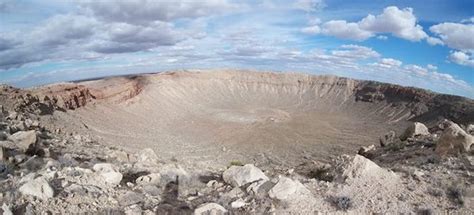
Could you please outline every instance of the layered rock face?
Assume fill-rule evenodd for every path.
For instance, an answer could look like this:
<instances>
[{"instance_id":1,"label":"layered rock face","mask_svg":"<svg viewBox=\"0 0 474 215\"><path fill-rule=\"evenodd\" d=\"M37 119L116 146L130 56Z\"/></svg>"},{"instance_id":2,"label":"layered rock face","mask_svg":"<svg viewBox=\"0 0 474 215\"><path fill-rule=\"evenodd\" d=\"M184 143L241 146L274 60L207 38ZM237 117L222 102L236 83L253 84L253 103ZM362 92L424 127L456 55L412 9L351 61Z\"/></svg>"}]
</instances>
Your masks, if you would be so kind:
<instances>
[{"instance_id":1,"label":"layered rock face","mask_svg":"<svg viewBox=\"0 0 474 215\"><path fill-rule=\"evenodd\" d=\"M145 75L137 77L104 79L76 83L87 88L94 97L85 108L80 108L64 117L65 121L72 122L69 131L87 124L87 132L101 136L105 142L134 150L148 147L160 150L165 157L179 156L194 159L198 162L213 162L224 166L230 160L248 160L256 158L279 160L275 157L286 156L284 163L298 163L302 154L319 156L323 159L327 158L327 151L349 152L369 142L377 141L380 134L393 130L399 132L407 126L410 120L430 118L420 122L428 122L454 115L449 119L456 121L464 121L474 106L473 101L452 96L445 96L448 101L439 102L439 96L423 90L370 82L360 81L332 76L317 76L297 74L238 71L202 71L198 72L175 72ZM370 99L372 94L379 95L380 99ZM457 107L459 102L465 104L463 109Z\"/></svg>"}]
</instances>

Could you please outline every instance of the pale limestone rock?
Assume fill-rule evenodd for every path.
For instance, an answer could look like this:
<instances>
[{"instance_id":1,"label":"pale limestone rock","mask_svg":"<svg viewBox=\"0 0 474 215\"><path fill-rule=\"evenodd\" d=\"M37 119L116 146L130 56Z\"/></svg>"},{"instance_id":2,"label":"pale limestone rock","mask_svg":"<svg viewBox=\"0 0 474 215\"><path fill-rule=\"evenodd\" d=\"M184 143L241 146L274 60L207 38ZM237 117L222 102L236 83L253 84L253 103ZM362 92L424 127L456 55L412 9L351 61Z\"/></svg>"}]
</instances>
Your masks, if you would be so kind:
<instances>
[{"instance_id":1,"label":"pale limestone rock","mask_svg":"<svg viewBox=\"0 0 474 215\"><path fill-rule=\"evenodd\" d=\"M9 140L13 141L18 148L24 152L25 152L29 149L36 147L37 137L36 131L32 130L30 131L21 131L17 132L10 136L9 135Z\"/></svg>"},{"instance_id":2,"label":"pale limestone rock","mask_svg":"<svg viewBox=\"0 0 474 215\"><path fill-rule=\"evenodd\" d=\"M434 151L440 155L445 155L461 153L468 152L474 142L474 137L466 132L458 125L454 123L450 123L452 124L444 130L437 142L436 150Z\"/></svg>"},{"instance_id":3,"label":"pale limestone rock","mask_svg":"<svg viewBox=\"0 0 474 215\"><path fill-rule=\"evenodd\" d=\"M194 214L197 215L223 215L227 213L227 210L223 207L220 205L216 203L206 203L199 206L199 207L195 209Z\"/></svg>"},{"instance_id":4,"label":"pale limestone rock","mask_svg":"<svg viewBox=\"0 0 474 215\"><path fill-rule=\"evenodd\" d=\"M250 183L261 180L268 180L268 177L259 169L252 164L247 164L243 166L232 166L223 173L223 178L225 182L234 186L239 187L248 183Z\"/></svg>"},{"instance_id":5,"label":"pale limestone rock","mask_svg":"<svg viewBox=\"0 0 474 215\"><path fill-rule=\"evenodd\" d=\"M27 182L19 188L20 192L25 195L29 195L37 197L43 200L47 200L48 198L52 198L54 195L54 191L47 181L44 178L41 177L34 179Z\"/></svg>"}]
</instances>

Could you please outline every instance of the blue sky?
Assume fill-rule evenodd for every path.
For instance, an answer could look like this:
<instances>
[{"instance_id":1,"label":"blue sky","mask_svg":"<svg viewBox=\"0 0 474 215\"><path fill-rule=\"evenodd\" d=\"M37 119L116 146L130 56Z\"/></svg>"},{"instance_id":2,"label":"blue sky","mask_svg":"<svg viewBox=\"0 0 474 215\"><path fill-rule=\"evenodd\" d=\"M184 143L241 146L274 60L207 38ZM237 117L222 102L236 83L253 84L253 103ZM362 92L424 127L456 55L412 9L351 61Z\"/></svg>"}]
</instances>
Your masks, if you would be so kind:
<instances>
[{"instance_id":1,"label":"blue sky","mask_svg":"<svg viewBox=\"0 0 474 215\"><path fill-rule=\"evenodd\" d=\"M57 0L52 1L36 0L0 0L0 82L21 87L28 87L51 83L112 75L162 71L178 69L235 68L264 70L305 72L313 74L332 74L354 78L374 80L429 89L434 91L474 98L474 2L466 0L395 1L383 0L346 1L342 0L300 0L296 1L280 0L243 1L223 0L196 1L188 0L167 1L151 0L101 1L81 0L77 1Z\"/></svg>"}]
</instances>

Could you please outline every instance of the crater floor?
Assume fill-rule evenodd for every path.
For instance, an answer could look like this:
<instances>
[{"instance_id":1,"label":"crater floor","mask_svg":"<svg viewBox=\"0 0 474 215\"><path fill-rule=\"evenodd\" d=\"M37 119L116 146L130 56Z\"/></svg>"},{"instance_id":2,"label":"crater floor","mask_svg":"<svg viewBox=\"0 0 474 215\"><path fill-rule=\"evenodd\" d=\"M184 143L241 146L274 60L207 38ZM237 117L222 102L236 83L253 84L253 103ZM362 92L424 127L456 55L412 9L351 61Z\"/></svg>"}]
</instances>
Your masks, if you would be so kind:
<instances>
[{"instance_id":1,"label":"crater floor","mask_svg":"<svg viewBox=\"0 0 474 215\"><path fill-rule=\"evenodd\" d=\"M397 107L385 102L375 103L356 101L355 92L358 82L354 80L330 76L315 76L300 74L287 74L255 72L221 71L219 72L185 72L154 74L141 77L140 92L126 99L107 98L66 113L56 113L65 129L71 131L87 127L86 131L102 142L132 150L151 148L164 158L174 158L207 166L226 166L232 161L252 162L262 164L293 166L302 162L306 156L326 161L331 155L355 152L361 145L377 144L379 136L390 130L398 131L405 127L410 111L403 107ZM91 88L100 89L102 93L117 92L113 85L114 80L96 80L79 83ZM119 86L124 84L115 80Z\"/></svg>"}]
</instances>

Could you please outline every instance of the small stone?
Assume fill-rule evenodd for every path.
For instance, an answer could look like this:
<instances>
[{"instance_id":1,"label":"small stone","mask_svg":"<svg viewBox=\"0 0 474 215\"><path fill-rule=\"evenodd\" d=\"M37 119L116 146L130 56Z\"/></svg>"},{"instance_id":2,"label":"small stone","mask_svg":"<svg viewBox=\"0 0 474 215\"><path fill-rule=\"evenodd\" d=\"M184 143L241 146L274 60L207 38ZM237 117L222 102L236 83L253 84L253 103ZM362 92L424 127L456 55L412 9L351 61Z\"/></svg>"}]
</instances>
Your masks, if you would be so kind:
<instances>
[{"instance_id":1,"label":"small stone","mask_svg":"<svg viewBox=\"0 0 474 215\"><path fill-rule=\"evenodd\" d=\"M29 119L27 119L26 118L25 123L26 128L30 129L37 128L41 125L40 124L38 121Z\"/></svg>"},{"instance_id":2,"label":"small stone","mask_svg":"<svg viewBox=\"0 0 474 215\"><path fill-rule=\"evenodd\" d=\"M205 185L208 187L216 187L214 186L219 183L218 182L217 180L211 180Z\"/></svg>"},{"instance_id":3,"label":"small stone","mask_svg":"<svg viewBox=\"0 0 474 215\"><path fill-rule=\"evenodd\" d=\"M159 158L153 150L149 148L147 148L142 150L141 149L140 153L136 154L137 161L134 165L135 168L141 170L145 170L154 171L158 169L159 162Z\"/></svg>"},{"instance_id":4,"label":"small stone","mask_svg":"<svg viewBox=\"0 0 474 215\"><path fill-rule=\"evenodd\" d=\"M292 175L294 173L294 169L292 168L293 169L290 169L286 172L290 175Z\"/></svg>"},{"instance_id":5,"label":"small stone","mask_svg":"<svg viewBox=\"0 0 474 215\"><path fill-rule=\"evenodd\" d=\"M247 193L251 193L255 195L263 197L264 196L268 193L268 192L274 185L275 184L270 181L266 181L262 180L261 181L257 181L250 184L246 189Z\"/></svg>"},{"instance_id":6,"label":"small stone","mask_svg":"<svg viewBox=\"0 0 474 215\"><path fill-rule=\"evenodd\" d=\"M161 175L157 173L151 173L153 174L144 175L146 176L141 176L136 179L136 184L139 185L159 185L161 180Z\"/></svg>"},{"instance_id":7,"label":"small stone","mask_svg":"<svg viewBox=\"0 0 474 215\"><path fill-rule=\"evenodd\" d=\"M139 205L131 205L131 206L125 209L124 214L127 215L142 215L142 210Z\"/></svg>"},{"instance_id":8,"label":"small stone","mask_svg":"<svg viewBox=\"0 0 474 215\"><path fill-rule=\"evenodd\" d=\"M120 206L126 206L136 204L142 201L144 198L143 194L138 193L131 191L127 191L126 193L118 198Z\"/></svg>"},{"instance_id":9,"label":"small stone","mask_svg":"<svg viewBox=\"0 0 474 215\"><path fill-rule=\"evenodd\" d=\"M170 182L174 182L178 179L180 184L185 184L185 183L190 177L190 175L180 166L176 164L166 164L160 168L160 184L164 186ZM157 180L156 178L155 181Z\"/></svg>"},{"instance_id":10,"label":"small stone","mask_svg":"<svg viewBox=\"0 0 474 215\"><path fill-rule=\"evenodd\" d=\"M4 148L1 146L0 147L0 161L6 161L7 159L6 153Z\"/></svg>"},{"instance_id":11,"label":"small stone","mask_svg":"<svg viewBox=\"0 0 474 215\"><path fill-rule=\"evenodd\" d=\"M54 192L52 188L49 184L44 178L40 177L33 180L29 181L20 187L19 190L22 194L27 195L31 195L39 198L43 200L47 200L48 198L52 198L54 194Z\"/></svg>"},{"instance_id":12,"label":"small stone","mask_svg":"<svg viewBox=\"0 0 474 215\"><path fill-rule=\"evenodd\" d=\"M359 149L358 154L368 158L372 157L373 154L375 150L375 145L371 145L369 146L364 146Z\"/></svg>"},{"instance_id":13,"label":"small stone","mask_svg":"<svg viewBox=\"0 0 474 215\"><path fill-rule=\"evenodd\" d=\"M0 141L3 141L8 139L8 135L4 132L0 132Z\"/></svg>"},{"instance_id":14,"label":"small stone","mask_svg":"<svg viewBox=\"0 0 474 215\"><path fill-rule=\"evenodd\" d=\"M18 115L18 113L16 112L10 112L8 116L7 115L7 119L13 120L17 119Z\"/></svg>"},{"instance_id":15,"label":"small stone","mask_svg":"<svg viewBox=\"0 0 474 215\"><path fill-rule=\"evenodd\" d=\"M3 162L0 161L0 176L6 175L8 171L7 172L8 168L7 165Z\"/></svg>"},{"instance_id":16,"label":"small stone","mask_svg":"<svg viewBox=\"0 0 474 215\"><path fill-rule=\"evenodd\" d=\"M116 169L112 164L106 163L98 163L93 166L94 171L95 171L101 175L104 180L108 183L114 185L119 185L123 177L123 175L119 172L114 169Z\"/></svg>"},{"instance_id":17,"label":"small stone","mask_svg":"<svg viewBox=\"0 0 474 215\"><path fill-rule=\"evenodd\" d=\"M145 193L151 196L159 196L161 195L161 191L157 186L149 185L144 185L142 189L144 193Z\"/></svg>"},{"instance_id":18,"label":"small stone","mask_svg":"<svg viewBox=\"0 0 474 215\"><path fill-rule=\"evenodd\" d=\"M231 207L234 208L240 208L245 206L246 204L246 202L240 198L235 201L231 203Z\"/></svg>"},{"instance_id":19,"label":"small stone","mask_svg":"<svg viewBox=\"0 0 474 215\"><path fill-rule=\"evenodd\" d=\"M469 124L466 128L466 132L472 135L474 135L474 124Z\"/></svg>"},{"instance_id":20,"label":"small stone","mask_svg":"<svg viewBox=\"0 0 474 215\"><path fill-rule=\"evenodd\" d=\"M381 137L380 136L379 142L380 140L380 144L383 148L384 147L391 144L395 141L396 133L394 131L390 131L388 132Z\"/></svg>"},{"instance_id":21,"label":"small stone","mask_svg":"<svg viewBox=\"0 0 474 215\"><path fill-rule=\"evenodd\" d=\"M153 149L147 148L145 148L139 153L138 158L138 162L148 162L157 163L159 162L159 158L156 154Z\"/></svg>"},{"instance_id":22,"label":"small stone","mask_svg":"<svg viewBox=\"0 0 474 215\"><path fill-rule=\"evenodd\" d=\"M114 151L111 153L111 157L115 158L117 161L122 162L129 162L131 161L130 156L129 154L123 151Z\"/></svg>"},{"instance_id":23,"label":"small stone","mask_svg":"<svg viewBox=\"0 0 474 215\"><path fill-rule=\"evenodd\" d=\"M14 162L16 163L20 163L24 161L25 159L26 161L27 156L24 154L17 154L19 155L15 155L13 158Z\"/></svg>"},{"instance_id":24,"label":"small stone","mask_svg":"<svg viewBox=\"0 0 474 215\"><path fill-rule=\"evenodd\" d=\"M261 180L268 180L268 177L259 169L252 164L247 164L243 166L232 166L223 173L223 178L225 182L232 185L232 186L239 187L246 184Z\"/></svg>"},{"instance_id":25,"label":"small stone","mask_svg":"<svg viewBox=\"0 0 474 215\"><path fill-rule=\"evenodd\" d=\"M199 207L195 209L194 214L197 215L223 215L227 213L227 210L223 207L220 205L216 203L206 203L199 206Z\"/></svg>"},{"instance_id":26,"label":"small stone","mask_svg":"<svg viewBox=\"0 0 474 215\"><path fill-rule=\"evenodd\" d=\"M412 175L413 175L414 178L418 180L421 180L422 178L425 174L421 171L419 170L415 170Z\"/></svg>"}]
</instances>

